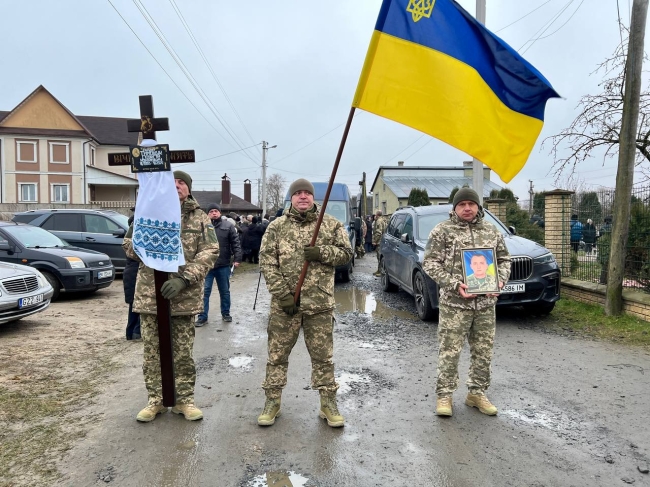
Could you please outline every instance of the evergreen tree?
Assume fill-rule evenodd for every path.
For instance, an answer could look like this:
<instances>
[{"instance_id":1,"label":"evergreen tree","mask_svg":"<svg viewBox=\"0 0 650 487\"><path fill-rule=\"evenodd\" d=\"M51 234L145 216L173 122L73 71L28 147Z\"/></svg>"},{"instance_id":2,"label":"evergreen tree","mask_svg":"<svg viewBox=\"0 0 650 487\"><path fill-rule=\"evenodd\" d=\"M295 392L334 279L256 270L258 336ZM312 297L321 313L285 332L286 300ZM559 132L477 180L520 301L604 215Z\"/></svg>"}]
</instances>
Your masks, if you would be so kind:
<instances>
[{"instance_id":1,"label":"evergreen tree","mask_svg":"<svg viewBox=\"0 0 650 487\"><path fill-rule=\"evenodd\" d=\"M586 192L581 195L578 211L579 220L585 222L589 218L593 219L594 224L599 224L602 220L602 207L596 192Z\"/></svg>"},{"instance_id":2,"label":"evergreen tree","mask_svg":"<svg viewBox=\"0 0 650 487\"><path fill-rule=\"evenodd\" d=\"M412 189L409 195L408 201L408 205L415 207L423 206L427 206L431 205L431 203L426 189L412 188Z\"/></svg>"},{"instance_id":3,"label":"evergreen tree","mask_svg":"<svg viewBox=\"0 0 650 487\"><path fill-rule=\"evenodd\" d=\"M458 187L454 187L451 192L448 201L448 203L453 203L453 199L455 195L459 189Z\"/></svg>"}]
</instances>

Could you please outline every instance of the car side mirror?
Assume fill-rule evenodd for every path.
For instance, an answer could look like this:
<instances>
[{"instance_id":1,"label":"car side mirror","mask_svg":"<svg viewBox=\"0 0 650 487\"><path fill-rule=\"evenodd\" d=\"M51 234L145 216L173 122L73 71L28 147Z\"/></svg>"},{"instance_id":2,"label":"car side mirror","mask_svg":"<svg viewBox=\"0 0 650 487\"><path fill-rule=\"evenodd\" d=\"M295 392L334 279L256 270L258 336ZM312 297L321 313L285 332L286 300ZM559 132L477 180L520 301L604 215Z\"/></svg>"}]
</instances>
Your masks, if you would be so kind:
<instances>
[{"instance_id":1,"label":"car side mirror","mask_svg":"<svg viewBox=\"0 0 650 487\"><path fill-rule=\"evenodd\" d=\"M126 232L127 231L121 228L112 233L113 236L122 238L125 236Z\"/></svg>"},{"instance_id":2,"label":"car side mirror","mask_svg":"<svg viewBox=\"0 0 650 487\"><path fill-rule=\"evenodd\" d=\"M508 228L512 235L517 235L516 228L513 226L509 226Z\"/></svg>"},{"instance_id":3,"label":"car side mirror","mask_svg":"<svg viewBox=\"0 0 650 487\"><path fill-rule=\"evenodd\" d=\"M403 233L405 234L401 234L400 239L401 242L405 243L409 243L410 241L409 237L407 233Z\"/></svg>"},{"instance_id":4,"label":"car side mirror","mask_svg":"<svg viewBox=\"0 0 650 487\"><path fill-rule=\"evenodd\" d=\"M3 240L1 241L0 242L0 251L11 251L12 249L12 247L7 240Z\"/></svg>"}]
</instances>

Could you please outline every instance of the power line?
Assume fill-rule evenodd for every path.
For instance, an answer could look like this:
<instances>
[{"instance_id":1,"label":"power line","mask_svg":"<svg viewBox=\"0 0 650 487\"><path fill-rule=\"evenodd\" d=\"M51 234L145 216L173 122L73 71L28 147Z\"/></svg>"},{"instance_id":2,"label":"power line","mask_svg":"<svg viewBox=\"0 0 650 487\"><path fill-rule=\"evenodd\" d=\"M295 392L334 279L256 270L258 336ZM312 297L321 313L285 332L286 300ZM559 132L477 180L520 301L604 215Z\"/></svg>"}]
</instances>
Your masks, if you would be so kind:
<instances>
[{"instance_id":1,"label":"power line","mask_svg":"<svg viewBox=\"0 0 650 487\"><path fill-rule=\"evenodd\" d=\"M525 45L529 43L531 44L522 52L519 54L524 54L528 50L559 18L564 12L575 0L569 0L552 18L548 21L528 40L517 50L521 52Z\"/></svg>"},{"instance_id":2,"label":"power line","mask_svg":"<svg viewBox=\"0 0 650 487\"><path fill-rule=\"evenodd\" d=\"M584 2L584 0L581 0L581 1L577 8L565 22L564 24L563 24L555 31L543 37L540 37L536 40L541 40L550 37L556 33L564 27L571 19L579 9L580 7Z\"/></svg>"},{"instance_id":3,"label":"power line","mask_svg":"<svg viewBox=\"0 0 650 487\"><path fill-rule=\"evenodd\" d=\"M175 0L169 0L171 4L189 36L197 49L207 67L211 73L213 78L242 126L252 142L254 140L235 107L230 98L226 92L214 70L208 60L186 21L179 8L176 4ZM261 155L261 153L258 148L259 155Z\"/></svg>"},{"instance_id":4,"label":"power line","mask_svg":"<svg viewBox=\"0 0 650 487\"><path fill-rule=\"evenodd\" d=\"M383 165L387 164L394 159L404 152L423 138L427 134L422 134L422 135L418 137L415 141L410 144L405 148L399 152L394 156L390 158L385 162L384 161Z\"/></svg>"},{"instance_id":5,"label":"power line","mask_svg":"<svg viewBox=\"0 0 650 487\"><path fill-rule=\"evenodd\" d=\"M342 123L337 126L316 139L315 139L304 146L291 153L290 154L279 159L275 161L275 164L290 157L321 139L339 128L345 124L343 123Z\"/></svg>"},{"instance_id":6,"label":"power line","mask_svg":"<svg viewBox=\"0 0 650 487\"><path fill-rule=\"evenodd\" d=\"M497 33L511 26L520 21L526 17L530 15L537 10L551 1L552 0L547 0L547 1L540 5L539 6L523 16L507 25L495 31L492 32Z\"/></svg>"},{"instance_id":7,"label":"power line","mask_svg":"<svg viewBox=\"0 0 650 487\"><path fill-rule=\"evenodd\" d=\"M243 145L239 139L229 127L216 107L207 96L194 77L181 59L167 40L164 34L144 5L140 0L133 0L133 2L161 42L172 58L198 94L223 128L241 150ZM244 152L245 156L254 161L248 153Z\"/></svg>"}]
</instances>

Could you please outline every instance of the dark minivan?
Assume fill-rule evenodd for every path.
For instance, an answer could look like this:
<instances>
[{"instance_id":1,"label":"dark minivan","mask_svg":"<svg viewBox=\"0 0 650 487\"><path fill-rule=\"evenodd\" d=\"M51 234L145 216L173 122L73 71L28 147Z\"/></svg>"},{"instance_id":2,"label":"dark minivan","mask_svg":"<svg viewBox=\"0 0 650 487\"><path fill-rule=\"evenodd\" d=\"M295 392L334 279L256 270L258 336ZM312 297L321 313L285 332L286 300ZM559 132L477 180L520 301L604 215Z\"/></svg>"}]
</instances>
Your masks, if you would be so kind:
<instances>
[{"instance_id":1,"label":"dark minivan","mask_svg":"<svg viewBox=\"0 0 650 487\"><path fill-rule=\"evenodd\" d=\"M45 229L74 246L101 252L109 256L117 272L123 272L126 261L126 256L122 246L123 237L128 229L128 217L112 210L69 209L38 209L14 214L13 221L25 223Z\"/></svg>"},{"instance_id":2,"label":"dark minivan","mask_svg":"<svg viewBox=\"0 0 650 487\"><path fill-rule=\"evenodd\" d=\"M105 254L86 249L71 246L50 232L34 226L13 222L0 222L0 261L31 266L39 270L51 285L54 291L52 301L56 300L61 291L71 292L84 291L90 292L110 286L115 277L115 271L109 257Z\"/></svg>"},{"instance_id":3,"label":"dark minivan","mask_svg":"<svg viewBox=\"0 0 650 487\"><path fill-rule=\"evenodd\" d=\"M386 291L394 291L399 287L414 296L418 316L423 320L433 319L438 305L438 289L436 284L424 271L422 267L425 247L431 230L439 223L449 218L452 205L437 205L439 206L409 207L400 209L393 214L380 243L380 264L382 288ZM533 241L517 236L514 227L508 228L488 211L484 209L486 221L492 224L501 232L512 259L511 274L499 297L497 305L502 306L508 305L521 306L534 314L547 314L551 312L560 296L560 271L554 256L548 249Z\"/></svg>"}]
</instances>

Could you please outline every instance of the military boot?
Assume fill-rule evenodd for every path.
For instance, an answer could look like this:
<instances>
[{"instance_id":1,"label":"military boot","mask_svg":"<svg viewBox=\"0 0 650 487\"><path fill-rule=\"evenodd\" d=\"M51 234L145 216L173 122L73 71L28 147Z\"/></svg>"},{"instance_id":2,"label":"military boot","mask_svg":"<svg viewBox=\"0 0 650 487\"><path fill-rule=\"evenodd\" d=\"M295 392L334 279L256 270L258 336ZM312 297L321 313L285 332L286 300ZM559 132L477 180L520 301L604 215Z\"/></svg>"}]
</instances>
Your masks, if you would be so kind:
<instances>
[{"instance_id":1,"label":"military boot","mask_svg":"<svg viewBox=\"0 0 650 487\"><path fill-rule=\"evenodd\" d=\"M436 415L441 416L452 416L453 412L452 405L452 400L451 396L447 396L443 397L438 397L436 403Z\"/></svg>"},{"instance_id":2,"label":"military boot","mask_svg":"<svg viewBox=\"0 0 650 487\"><path fill-rule=\"evenodd\" d=\"M162 405L159 404L155 405L150 404L140 411L136 417L136 420L140 422L149 422L154 420L157 416L157 415L162 413L167 412L168 409Z\"/></svg>"},{"instance_id":3,"label":"military boot","mask_svg":"<svg viewBox=\"0 0 650 487\"><path fill-rule=\"evenodd\" d=\"M488 399L483 393L479 394L468 393L465 403L467 406L474 407L478 408L481 413L488 415L496 415L498 411L497 409Z\"/></svg>"},{"instance_id":4,"label":"military boot","mask_svg":"<svg viewBox=\"0 0 650 487\"><path fill-rule=\"evenodd\" d=\"M320 397L320 409L319 414L320 418L325 419L330 427L343 427L345 421L343 416L339 413L335 393L325 393L321 392Z\"/></svg>"},{"instance_id":5,"label":"military boot","mask_svg":"<svg viewBox=\"0 0 650 487\"><path fill-rule=\"evenodd\" d=\"M176 404L172 409L172 413L177 414L182 414L186 419L190 421L194 421L202 419L203 417L202 411L193 404Z\"/></svg>"},{"instance_id":6,"label":"military boot","mask_svg":"<svg viewBox=\"0 0 650 487\"><path fill-rule=\"evenodd\" d=\"M281 413L280 406L281 408L281 398L271 398L267 397L265 403L263 411L258 417L258 425L263 426L269 426L274 424L276 419Z\"/></svg>"},{"instance_id":7,"label":"military boot","mask_svg":"<svg viewBox=\"0 0 650 487\"><path fill-rule=\"evenodd\" d=\"M381 270L378 270L373 273L373 275L376 277L381 277L382 275L382 274Z\"/></svg>"}]
</instances>

